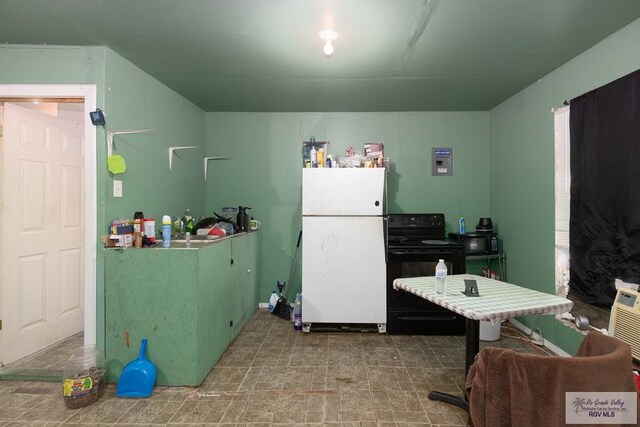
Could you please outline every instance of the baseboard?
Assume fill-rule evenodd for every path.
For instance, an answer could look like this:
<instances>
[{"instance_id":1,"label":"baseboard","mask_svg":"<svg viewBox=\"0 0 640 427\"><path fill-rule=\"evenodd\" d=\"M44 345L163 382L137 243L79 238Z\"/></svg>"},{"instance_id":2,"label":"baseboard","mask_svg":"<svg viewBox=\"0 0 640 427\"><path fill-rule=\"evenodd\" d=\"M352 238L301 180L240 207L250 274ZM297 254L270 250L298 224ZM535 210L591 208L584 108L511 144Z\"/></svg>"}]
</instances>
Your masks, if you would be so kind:
<instances>
[{"instance_id":1,"label":"baseboard","mask_svg":"<svg viewBox=\"0 0 640 427\"><path fill-rule=\"evenodd\" d=\"M560 356L567 357L571 357L571 355L552 343L548 339L544 338L544 346L550 350L554 353ZM508 320L515 327L523 332L528 335L532 334L531 333L531 329L527 327L523 324L512 318ZM533 337L535 339L540 339L540 335L534 332Z\"/></svg>"},{"instance_id":2,"label":"baseboard","mask_svg":"<svg viewBox=\"0 0 640 427\"><path fill-rule=\"evenodd\" d=\"M33 381L56 382L62 382L63 378L63 371L54 369L39 369L15 368L11 369L3 368L0 371L0 381L4 380L13 381Z\"/></svg>"}]
</instances>

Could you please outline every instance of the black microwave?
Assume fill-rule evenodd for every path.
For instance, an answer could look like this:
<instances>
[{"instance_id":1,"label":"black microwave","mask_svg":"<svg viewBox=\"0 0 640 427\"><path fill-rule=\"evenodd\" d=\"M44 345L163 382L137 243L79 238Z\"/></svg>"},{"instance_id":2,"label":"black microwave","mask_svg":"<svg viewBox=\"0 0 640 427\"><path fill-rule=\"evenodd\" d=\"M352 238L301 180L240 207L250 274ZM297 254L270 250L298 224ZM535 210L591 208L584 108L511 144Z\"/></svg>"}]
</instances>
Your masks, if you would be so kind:
<instances>
[{"instance_id":1,"label":"black microwave","mask_svg":"<svg viewBox=\"0 0 640 427\"><path fill-rule=\"evenodd\" d=\"M454 233L449 233L449 239L463 243L465 247L465 253L468 255L495 254L499 253L498 238L496 234L491 232L481 233L474 232L476 233L468 233L464 234Z\"/></svg>"}]
</instances>

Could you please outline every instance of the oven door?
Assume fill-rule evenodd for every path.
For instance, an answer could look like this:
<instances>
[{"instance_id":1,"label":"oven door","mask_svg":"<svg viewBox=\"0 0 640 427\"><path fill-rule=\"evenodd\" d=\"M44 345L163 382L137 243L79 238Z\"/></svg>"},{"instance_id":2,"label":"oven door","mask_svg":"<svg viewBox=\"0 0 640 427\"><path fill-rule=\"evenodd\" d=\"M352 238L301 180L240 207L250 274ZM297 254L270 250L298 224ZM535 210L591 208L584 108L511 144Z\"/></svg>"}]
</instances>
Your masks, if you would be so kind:
<instances>
[{"instance_id":1,"label":"oven door","mask_svg":"<svg viewBox=\"0 0 640 427\"><path fill-rule=\"evenodd\" d=\"M393 290L393 280L406 277L433 276L439 259L443 259L447 267L449 274L463 274L466 270L464 253L438 253L420 252L402 249L390 249L388 254L387 275L387 331L391 334L438 335L463 335L465 331L465 318L460 315L408 292Z\"/></svg>"}]
</instances>

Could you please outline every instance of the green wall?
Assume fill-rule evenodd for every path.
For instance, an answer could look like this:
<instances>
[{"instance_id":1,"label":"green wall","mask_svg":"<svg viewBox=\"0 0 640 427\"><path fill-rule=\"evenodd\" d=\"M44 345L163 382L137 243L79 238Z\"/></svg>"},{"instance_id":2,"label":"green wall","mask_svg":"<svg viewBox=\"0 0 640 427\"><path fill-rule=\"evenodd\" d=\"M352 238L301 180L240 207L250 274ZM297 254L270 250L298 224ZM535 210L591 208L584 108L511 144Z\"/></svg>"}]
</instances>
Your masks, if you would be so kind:
<instances>
[{"instance_id":1,"label":"green wall","mask_svg":"<svg viewBox=\"0 0 640 427\"><path fill-rule=\"evenodd\" d=\"M154 134L125 135L114 137L114 152L125 157L127 168L125 174L111 175L106 168L106 146L103 139L98 141L98 179L98 203L104 203L104 217L98 217L98 232L103 235L112 220L118 218L133 218L134 211L142 211L146 216L156 218L156 231L160 232L162 215L180 216L188 206L196 218L204 213L204 181L203 166L205 131L205 116L201 109L156 80L110 49L105 49L105 100L103 108L107 113L107 129L112 131L119 130L154 129ZM104 317L104 282L103 249L98 249L98 341L103 343ZM172 170L168 168L168 150L170 146L197 146L197 149L181 151L178 155L174 155ZM123 198L113 198L113 179L123 180Z\"/></svg>"},{"instance_id":2,"label":"green wall","mask_svg":"<svg viewBox=\"0 0 640 427\"><path fill-rule=\"evenodd\" d=\"M180 215L188 206L196 216L204 214L204 185L202 159L204 155L205 129L205 117L203 111L108 48L102 47L19 46L3 44L0 48L0 84L92 84L97 86L98 106L107 113L107 130L156 129L154 135L129 135L115 138L116 152L126 158L127 172L116 177L123 181L123 198L112 198L112 176L106 171L106 145L104 132L99 128L97 141L88 143L97 143L97 211L98 237L107 232L108 224L115 218L123 217L132 218L134 212L141 210L149 217L161 218L162 214ZM104 259L102 243L98 240L97 261L97 340L101 347L104 342ZM199 146L200 148L180 153L181 158L174 158L173 171L168 169L168 146Z\"/></svg>"},{"instance_id":3,"label":"green wall","mask_svg":"<svg viewBox=\"0 0 640 427\"><path fill-rule=\"evenodd\" d=\"M220 211L223 206L249 205L255 218L263 220L261 249L262 265L260 301L266 301L277 280L287 280L300 224L301 141L313 136L318 140L330 140L330 153L342 154L348 145L360 150L364 142L383 141L391 163L389 183L389 212L444 212L449 232L455 229L458 216L464 216L471 231L480 216L492 216L508 255L509 281L553 293L553 142L551 109L564 101L640 68L640 19L488 112L342 113L206 113L106 47L0 46L0 84L96 84L99 106L106 111L109 130L156 128L156 134L116 137L116 152L126 157L128 170L122 176L125 197L115 200L111 194L113 177L106 172L104 132L98 132L98 233L103 235L109 222L116 217L130 217L136 209L159 219L162 214L178 215L188 206L196 217ZM530 326L542 327L545 337L571 353L577 347L581 336L548 317L534 317L523 320ZM432 177L430 173L431 147L453 147L454 177ZM98 343L104 341L104 256L98 244ZM199 146L174 158L173 171L168 171L168 146ZM202 156L231 156L231 160L209 162L209 181L203 182ZM290 293L300 290L299 264L291 285Z\"/></svg>"},{"instance_id":4,"label":"green wall","mask_svg":"<svg viewBox=\"0 0 640 427\"><path fill-rule=\"evenodd\" d=\"M364 142L381 141L385 142L385 156L392 158L388 183L389 212L441 212L446 215L448 231L456 230L458 217L464 216L470 229L476 225L478 217L489 215L489 124L487 112L350 113L233 113L206 113L207 156L228 156L232 159L210 162L206 193L206 211L220 213L222 206L252 206L251 214L262 222L260 301L266 302L277 280L287 280L294 255L296 241L301 225L301 197L302 141L314 136L318 140L329 140L329 153L342 154L349 145L362 152ZM431 147L453 147L454 174L450 177L431 177ZM290 298L300 290L300 256L289 291Z\"/></svg>"},{"instance_id":5,"label":"green wall","mask_svg":"<svg viewBox=\"0 0 640 427\"><path fill-rule=\"evenodd\" d=\"M101 89L104 85L104 59L106 48L102 47L76 47L0 45L0 84L94 84L98 86L98 101L102 103L104 94Z\"/></svg>"},{"instance_id":6,"label":"green wall","mask_svg":"<svg viewBox=\"0 0 640 427\"><path fill-rule=\"evenodd\" d=\"M204 214L204 176L203 165L205 134L205 113L198 107L165 86L113 51L107 48L105 61L106 91L104 109L107 113L107 129L112 130L155 129L153 134L124 135L115 137L115 152L123 156L127 164L126 172L112 177L106 170L105 149L99 151L99 176L105 178L107 184L103 196L106 203L106 222L119 217L132 218L135 211L143 211L146 217L155 217L158 231L162 215L180 216L188 206L196 218ZM172 169L169 171L168 150L169 146L197 146L197 149L181 151L174 155ZM112 198L112 178L123 180L123 198ZM104 142L99 140L99 145L104 147Z\"/></svg>"},{"instance_id":7,"label":"green wall","mask_svg":"<svg viewBox=\"0 0 640 427\"><path fill-rule=\"evenodd\" d=\"M640 19L631 24L585 52L499 105L490 111L491 139L490 148L491 170L490 175L491 215L497 225L507 253L509 281L548 293L555 293L554 262L554 159L552 108L561 106L564 102L640 68ZM570 353L574 353L581 340L580 334L556 321L553 316L533 316L522 320L530 327L539 327L543 332L544 337Z\"/></svg>"}]
</instances>

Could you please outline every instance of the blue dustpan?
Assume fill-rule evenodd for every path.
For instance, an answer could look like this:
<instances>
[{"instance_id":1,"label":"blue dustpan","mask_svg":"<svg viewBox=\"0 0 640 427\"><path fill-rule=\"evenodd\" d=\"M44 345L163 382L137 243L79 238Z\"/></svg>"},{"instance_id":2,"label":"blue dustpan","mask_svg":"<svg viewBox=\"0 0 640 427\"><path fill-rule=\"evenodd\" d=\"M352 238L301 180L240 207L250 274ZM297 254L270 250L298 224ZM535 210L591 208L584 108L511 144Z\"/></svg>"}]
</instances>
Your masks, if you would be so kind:
<instances>
[{"instance_id":1,"label":"blue dustpan","mask_svg":"<svg viewBox=\"0 0 640 427\"><path fill-rule=\"evenodd\" d=\"M120 374L119 380L117 385L116 396L121 397L148 398L152 393L156 379L156 368L153 363L146 358L147 339L143 338L141 342L140 352L138 358L128 363Z\"/></svg>"}]
</instances>

